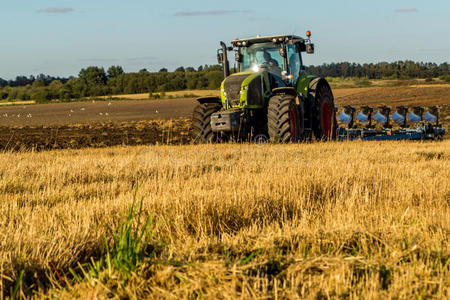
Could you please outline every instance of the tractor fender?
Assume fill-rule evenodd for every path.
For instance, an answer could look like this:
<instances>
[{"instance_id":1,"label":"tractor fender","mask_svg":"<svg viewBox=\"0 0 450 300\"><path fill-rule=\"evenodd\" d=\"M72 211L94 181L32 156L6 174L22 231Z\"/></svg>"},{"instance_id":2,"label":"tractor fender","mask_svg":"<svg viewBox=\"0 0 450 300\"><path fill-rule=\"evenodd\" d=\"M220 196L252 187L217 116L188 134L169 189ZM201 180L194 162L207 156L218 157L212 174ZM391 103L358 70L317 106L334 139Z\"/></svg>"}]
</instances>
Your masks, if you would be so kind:
<instances>
[{"instance_id":1,"label":"tractor fender","mask_svg":"<svg viewBox=\"0 0 450 300\"><path fill-rule=\"evenodd\" d=\"M209 103L217 103L222 104L221 99L218 97L199 97L201 98L197 98L197 100L200 104Z\"/></svg>"},{"instance_id":2,"label":"tractor fender","mask_svg":"<svg viewBox=\"0 0 450 300\"><path fill-rule=\"evenodd\" d=\"M294 96L296 100L296 104L299 105L301 100L299 97L299 95L295 88L291 87L278 87L280 88L276 88L272 89L272 92L275 96L275 94L285 94Z\"/></svg>"}]
</instances>

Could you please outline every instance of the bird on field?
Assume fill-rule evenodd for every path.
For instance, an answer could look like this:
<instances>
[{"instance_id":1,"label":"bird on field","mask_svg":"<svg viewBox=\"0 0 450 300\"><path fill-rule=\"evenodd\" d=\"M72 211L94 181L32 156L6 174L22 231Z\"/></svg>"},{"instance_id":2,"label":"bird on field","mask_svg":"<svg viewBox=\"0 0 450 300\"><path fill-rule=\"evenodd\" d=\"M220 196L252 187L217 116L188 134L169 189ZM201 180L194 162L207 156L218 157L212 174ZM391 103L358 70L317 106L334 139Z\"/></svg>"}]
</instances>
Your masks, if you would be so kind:
<instances>
[{"instance_id":1,"label":"bird on field","mask_svg":"<svg viewBox=\"0 0 450 300\"><path fill-rule=\"evenodd\" d=\"M6 113L2 115L4 116L2 117L8 117L8 114Z\"/></svg>"},{"instance_id":2,"label":"bird on field","mask_svg":"<svg viewBox=\"0 0 450 300\"><path fill-rule=\"evenodd\" d=\"M113 104L110 102L109 101L108 106L111 106Z\"/></svg>"},{"instance_id":3,"label":"bird on field","mask_svg":"<svg viewBox=\"0 0 450 300\"><path fill-rule=\"evenodd\" d=\"M30 113L26 116L29 118L33 117L32 116Z\"/></svg>"},{"instance_id":4,"label":"bird on field","mask_svg":"<svg viewBox=\"0 0 450 300\"><path fill-rule=\"evenodd\" d=\"M70 112L73 113L74 112L71 108Z\"/></svg>"},{"instance_id":5,"label":"bird on field","mask_svg":"<svg viewBox=\"0 0 450 300\"><path fill-rule=\"evenodd\" d=\"M83 111L86 109L84 108L79 109L82 111Z\"/></svg>"},{"instance_id":6,"label":"bird on field","mask_svg":"<svg viewBox=\"0 0 450 300\"><path fill-rule=\"evenodd\" d=\"M101 112L98 114L102 116L104 114Z\"/></svg>"},{"instance_id":7,"label":"bird on field","mask_svg":"<svg viewBox=\"0 0 450 300\"><path fill-rule=\"evenodd\" d=\"M158 114L160 112L157 110L154 112Z\"/></svg>"}]
</instances>

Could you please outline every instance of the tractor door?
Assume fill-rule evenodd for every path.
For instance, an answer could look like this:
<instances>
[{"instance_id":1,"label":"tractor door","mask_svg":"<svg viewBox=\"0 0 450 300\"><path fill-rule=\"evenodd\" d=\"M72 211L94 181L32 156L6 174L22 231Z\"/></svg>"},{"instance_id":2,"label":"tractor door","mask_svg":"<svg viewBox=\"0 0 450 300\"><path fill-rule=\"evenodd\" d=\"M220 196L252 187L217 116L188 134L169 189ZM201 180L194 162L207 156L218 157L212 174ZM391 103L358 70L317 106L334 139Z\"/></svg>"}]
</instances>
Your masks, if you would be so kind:
<instances>
[{"instance_id":1,"label":"tractor door","mask_svg":"<svg viewBox=\"0 0 450 300\"><path fill-rule=\"evenodd\" d=\"M292 75L293 77L290 81L291 85L292 84L295 88L301 73L302 69L302 64L301 55L298 47L294 44L289 44L287 45L288 51L288 71L289 75Z\"/></svg>"}]
</instances>

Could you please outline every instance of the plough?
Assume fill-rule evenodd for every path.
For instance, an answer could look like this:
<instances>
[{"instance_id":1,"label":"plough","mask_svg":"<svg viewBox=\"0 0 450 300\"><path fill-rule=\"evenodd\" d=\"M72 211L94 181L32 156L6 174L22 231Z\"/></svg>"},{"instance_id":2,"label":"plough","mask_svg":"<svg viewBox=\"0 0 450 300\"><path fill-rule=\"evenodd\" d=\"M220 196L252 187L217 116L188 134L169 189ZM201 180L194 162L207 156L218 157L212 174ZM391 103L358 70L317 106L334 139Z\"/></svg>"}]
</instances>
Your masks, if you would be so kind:
<instances>
[{"instance_id":1,"label":"plough","mask_svg":"<svg viewBox=\"0 0 450 300\"><path fill-rule=\"evenodd\" d=\"M337 127L337 139L341 141L348 140L438 140L442 139L446 131L439 122L439 106L430 106L425 114L425 107L420 106L416 106L408 113L410 107L404 106L398 106L391 116L391 107L383 106L378 107L378 111L374 114L374 108L370 106L362 106L358 114L355 117L356 109L354 106L346 105L337 117L340 122L347 125L347 127ZM390 122L391 119L396 124L395 128ZM379 124L378 126L374 125L373 121ZM359 127L364 124L367 124L363 127ZM361 125L357 126L357 121ZM415 124L414 129L412 124Z\"/></svg>"}]
</instances>

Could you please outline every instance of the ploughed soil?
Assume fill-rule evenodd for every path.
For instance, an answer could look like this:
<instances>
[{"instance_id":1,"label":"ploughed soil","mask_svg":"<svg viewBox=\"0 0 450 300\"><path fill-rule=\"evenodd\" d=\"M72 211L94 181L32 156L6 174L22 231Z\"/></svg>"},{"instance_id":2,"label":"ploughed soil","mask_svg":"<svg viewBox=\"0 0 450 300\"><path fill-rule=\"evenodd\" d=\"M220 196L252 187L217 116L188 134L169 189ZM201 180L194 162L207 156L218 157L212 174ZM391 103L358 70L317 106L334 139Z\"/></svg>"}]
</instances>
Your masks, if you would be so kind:
<instances>
[{"instance_id":1,"label":"ploughed soil","mask_svg":"<svg viewBox=\"0 0 450 300\"><path fill-rule=\"evenodd\" d=\"M37 149L35 150L109 146L118 145L130 145L164 143L187 143L191 140L189 136L190 126L190 117L196 104L195 99L148 100L101 101L28 105L4 106L0 107L0 149ZM369 105L376 107L380 105L387 105L393 108L398 105L423 106L439 105L441 109L441 121L447 129L450 122L450 85L425 85L419 86L358 88L344 89L334 89L336 106L342 106L347 104L356 106Z\"/></svg>"},{"instance_id":2,"label":"ploughed soil","mask_svg":"<svg viewBox=\"0 0 450 300\"><path fill-rule=\"evenodd\" d=\"M19 127L10 127L0 126L0 149L5 150L31 150L72 149L88 147L103 147L119 145L167 144L186 144L190 142L190 119L186 118L178 118L171 120L148 120L144 121L104 122L97 122L81 124L59 125L35 125Z\"/></svg>"}]
</instances>

